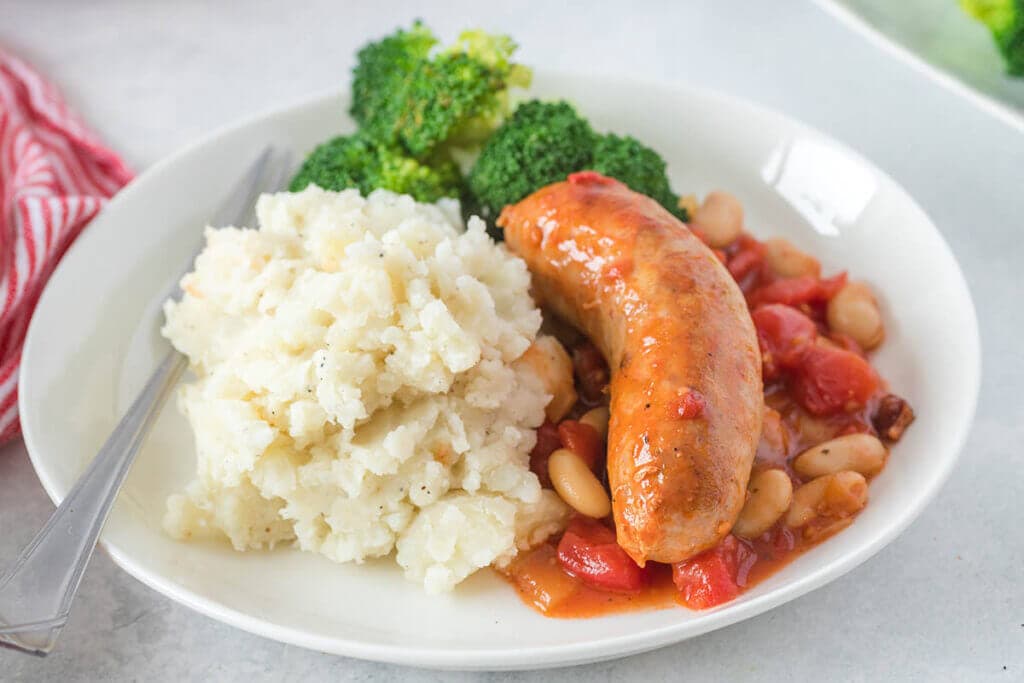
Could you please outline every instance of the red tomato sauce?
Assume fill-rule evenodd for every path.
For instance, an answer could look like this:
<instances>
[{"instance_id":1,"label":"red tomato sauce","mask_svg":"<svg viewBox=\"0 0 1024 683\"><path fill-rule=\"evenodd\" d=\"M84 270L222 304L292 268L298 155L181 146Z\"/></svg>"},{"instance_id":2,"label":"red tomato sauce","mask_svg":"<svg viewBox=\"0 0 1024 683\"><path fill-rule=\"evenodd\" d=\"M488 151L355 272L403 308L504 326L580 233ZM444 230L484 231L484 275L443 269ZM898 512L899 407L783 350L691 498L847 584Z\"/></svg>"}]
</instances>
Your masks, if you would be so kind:
<instances>
[{"instance_id":1,"label":"red tomato sauce","mask_svg":"<svg viewBox=\"0 0 1024 683\"><path fill-rule=\"evenodd\" d=\"M762 433L752 470L781 469L790 477L794 490L804 482L791 467L793 459L808 448L842 435L867 432L889 442L896 440L914 417L907 403L889 391L854 340L830 330L826 318L827 303L846 283L845 272L826 279L813 275L785 278L773 274L766 262L766 246L746 233L717 254L739 285L750 307L762 353L765 403ZM611 519L593 520L577 515L564 533L517 557L502 572L525 602L550 618L581 618L631 610L683 606L693 609L708 609L728 602L854 521L856 513L844 517L826 518L796 529L785 525L785 516L758 538L742 539L729 534L718 546L674 566L652 562L640 569L616 543ZM557 447L573 450L605 480L605 445L600 434L577 419L588 409L608 403L607 386L610 374L598 350L577 336L562 340L572 352L579 403L559 425L545 423L538 431L538 442L531 456L531 468L548 488L547 458ZM673 406L667 418L698 419L704 407L702 395L685 393L679 406Z\"/></svg>"}]
</instances>

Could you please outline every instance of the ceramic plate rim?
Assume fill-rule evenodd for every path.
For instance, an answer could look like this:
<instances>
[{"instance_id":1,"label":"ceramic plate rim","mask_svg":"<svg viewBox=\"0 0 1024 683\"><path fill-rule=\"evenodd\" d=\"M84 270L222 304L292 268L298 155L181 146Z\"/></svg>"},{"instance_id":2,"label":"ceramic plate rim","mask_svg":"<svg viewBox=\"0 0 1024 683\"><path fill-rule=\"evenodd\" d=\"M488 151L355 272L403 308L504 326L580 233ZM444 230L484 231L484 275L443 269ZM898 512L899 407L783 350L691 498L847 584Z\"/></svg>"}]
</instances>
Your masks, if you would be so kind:
<instances>
[{"instance_id":1,"label":"ceramic plate rim","mask_svg":"<svg viewBox=\"0 0 1024 683\"><path fill-rule=\"evenodd\" d=\"M752 617L801 596L849 572L888 545L910 525L944 485L959 458L971 428L977 406L981 373L980 338L975 307L962 271L940 231L912 196L882 169L840 141L784 113L733 95L678 82L612 75L590 75L544 69L546 77L598 80L612 88L621 83L692 94L744 109L757 116L769 118L826 140L866 165L906 197L935 234L954 267L971 320L969 345L971 357L968 411L958 425L948 453L928 488L922 489L900 517L848 553L793 580L764 595L705 613L701 619L632 634L571 644L514 650L477 648L464 650L380 645L345 638L325 636L293 627L284 627L244 613L197 594L139 566L128 553L99 541L114 561L136 579L173 600L210 617L252 633L283 642L328 653L390 663L441 669L533 669L606 660L643 652L694 637ZM109 202L105 210L118 205L124 198L146 190L149 179L197 149L239 129L338 96L342 88L332 88L281 106L275 107L218 128L146 169ZM32 415L27 408L33 394L34 343L40 311L47 309L51 287L47 286L41 295L27 333L19 376L19 414ZM63 497L37 446L36 430L42 426L23 421L23 436L30 460L48 496L58 505ZM60 278L63 264L89 241L80 237L71 247L51 276L50 283Z\"/></svg>"},{"instance_id":2,"label":"ceramic plate rim","mask_svg":"<svg viewBox=\"0 0 1024 683\"><path fill-rule=\"evenodd\" d=\"M902 43L881 31L848 6L836 0L813 0L822 10L879 49L902 62L915 71L925 76L945 89L968 101L974 106L1007 125L1024 133L1024 113L1012 106L984 92L952 72L948 72L933 64Z\"/></svg>"}]
</instances>

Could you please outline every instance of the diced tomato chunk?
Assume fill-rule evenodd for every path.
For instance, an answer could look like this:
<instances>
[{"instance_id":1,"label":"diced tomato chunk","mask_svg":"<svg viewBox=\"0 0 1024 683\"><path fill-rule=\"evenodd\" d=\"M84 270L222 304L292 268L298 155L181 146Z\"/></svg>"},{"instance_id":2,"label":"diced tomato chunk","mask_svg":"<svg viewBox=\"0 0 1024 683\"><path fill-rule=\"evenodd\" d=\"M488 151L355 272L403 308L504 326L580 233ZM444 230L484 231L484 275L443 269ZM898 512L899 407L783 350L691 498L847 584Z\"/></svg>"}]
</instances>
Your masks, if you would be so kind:
<instances>
[{"instance_id":1,"label":"diced tomato chunk","mask_svg":"<svg viewBox=\"0 0 1024 683\"><path fill-rule=\"evenodd\" d=\"M692 223L688 223L687 227L690 231L692 233L706 245L709 245L707 237L705 232L700 228Z\"/></svg>"},{"instance_id":2,"label":"diced tomato chunk","mask_svg":"<svg viewBox=\"0 0 1024 683\"><path fill-rule=\"evenodd\" d=\"M818 290L818 279L810 275L791 278L779 279L758 288L752 291L749 298L752 307L765 304L776 303L794 306L813 300Z\"/></svg>"},{"instance_id":3,"label":"diced tomato chunk","mask_svg":"<svg viewBox=\"0 0 1024 683\"><path fill-rule=\"evenodd\" d=\"M819 295L818 300L823 301L827 301L834 297L847 283L847 273L844 271L830 278L823 278L819 280Z\"/></svg>"},{"instance_id":4,"label":"diced tomato chunk","mask_svg":"<svg viewBox=\"0 0 1024 683\"><path fill-rule=\"evenodd\" d=\"M607 526L603 523L599 521L585 516L577 515L571 521L567 529L587 543L593 545L600 545L616 542L615 530Z\"/></svg>"},{"instance_id":5,"label":"diced tomato chunk","mask_svg":"<svg viewBox=\"0 0 1024 683\"><path fill-rule=\"evenodd\" d=\"M537 476L542 486L546 488L551 488L551 483L548 472L548 459L550 454L562 446L557 426L546 420L537 430L537 441L530 455L530 468Z\"/></svg>"},{"instance_id":6,"label":"diced tomato chunk","mask_svg":"<svg viewBox=\"0 0 1024 683\"><path fill-rule=\"evenodd\" d=\"M563 447L573 452L578 456L593 470L603 463L605 455L605 444L600 434L593 426L574 420L566 419L558 425L557 432Z\"/></svg>"},{"instance_id":7,"label":"diced tomato chunk","mask_svg":"<svg viewBox=\"0 0 1024 683\"><path fill-rule=\"evenodd\" d=\"M716 546L688 560L672 564L673 581L680 593L679 598L681 602L692 609L708 609L732 600L739 594L740 588L737 577L741 567L747 572L752 560L756 560L751 549L730 534Z\"/></svg>"},{"instance_id":8,"label":"diced tomato chunk","mask_svg":"<svg viewBox=\"0 0 1024 683\"><path fill-rule=\"evenodd\" d=\"M823 279L808 275L792 278L780 279L755 289L749 294L750 306L755 307L763 304L780 303L792 306L826 301L836 294L846 283L845 271L831 278Z\"/></svg>"},{"instance_id":9,"label":"diced tomato chunk","mask_svg":"<svg viewBox=\"0 0 1024 683\"><path fill-rule=\"evenodd\" d=\"M744 235L737 240L738 250L730 256L726 265L733 277L742 287L745 283L744 281L759 272L764 262L765 256L765 249L763 244L748 236Z\"/></svg>"},{"instance_id":10,"label":"diced tomato chunk","mask_svg":"<svg viewBox=\"0 0 1024 683\"><path fill-rule=\"evenodd\" d=\"M610 374L606 363L601 353L593 344L587 342L573 349L573 363L582 399L587 403L593 405L601 402L604 390L609 381Z\"/></svg>"},{"instance_id":11,"label":"diced tomato chunk","mask_svg":"<svg viewBox=\"0 0 1024 683\"><path fill-rule=\"evenodd\" d=\"M567 181L571 184L586 185L590 184L597 185L612 185L619 184L619 181L592 170L586 170L570 173L567 177Z\"/></svg>"},{"instance_id":12,"label":"diced tomato chunk","mask_svg":"<svg viewBox=\"0 0 1024 683\"><path fill-rule=\"evenodd\" d=\"M879 387L878 376L866 360L854 353L843 349L815 346L806 350L801 357L799 366L794 373L791 385L792 395L802 407L814 415L828 415L863 408Z\"/></svg>"},{"instance_id":13,"label":"diced tomato chunk","mask_svg":"<svg viewBox=\"0 0 1024 683\"><path fill-rule=\"evenodd\" d=\"M638 566L616 542L614 531L595 520L577 516L570 524L558 545L558 556L560 564L565 571L593 588L613 592L632 593L640 591L648 581L648 572Z\"/></svg>"},{"instance_id":14,"label":"diced tomato chunk","mask_svg":"<svg viewBox=\"0 0 1024 683\"><path fill-rule=\"evenodd\" d=\"M752 317L757 333L763 361L763 373L766 380L774 379L785 369L790 369L797 366L803 352L813 344L817 336L817 329L815 323L803 313L789 306L781 304L768 304L759 307L753 311Z\"/></svg>"},{"instance_id":15,"label":"diced tomato chunk","mask_svg":"<svg viewBox=\"0 0 1024 683\"><path fill-rule=\"evenodd\" d=\"M857 354L858 356L865 357L865 353L861 346L850 336L842 333L831 332L829 335L829 339L841 348Z\"/></svg>"}]
</instances>

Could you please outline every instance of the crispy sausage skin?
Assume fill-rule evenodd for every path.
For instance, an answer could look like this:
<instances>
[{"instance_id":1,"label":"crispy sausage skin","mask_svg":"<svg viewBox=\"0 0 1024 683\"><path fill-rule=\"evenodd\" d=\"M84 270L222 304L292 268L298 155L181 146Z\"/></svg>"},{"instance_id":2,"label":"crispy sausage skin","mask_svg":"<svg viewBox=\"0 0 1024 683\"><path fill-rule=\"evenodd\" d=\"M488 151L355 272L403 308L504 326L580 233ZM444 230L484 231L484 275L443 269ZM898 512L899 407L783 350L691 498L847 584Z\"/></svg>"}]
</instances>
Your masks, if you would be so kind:
<instances>
[{"instance_id":1,"label":"crispy sausage skin","mask_svg":"<svg viewBox=\"0 0 1024 683\"><path fill-rule=\"evenodd\" d=\"M648 560L677 563L713 546L729 532L741 509L761 427L762 403L761 361L756 334L741 292L714 254L678 220L652 200L597 172L582 172L540 190L516 204L505 207L498 220L509 248L525 260L532 274L534 293L543 305L583 330L603 353L611 368L608 470L618 542L641 566Z\"/></svg>"}]
</instances>

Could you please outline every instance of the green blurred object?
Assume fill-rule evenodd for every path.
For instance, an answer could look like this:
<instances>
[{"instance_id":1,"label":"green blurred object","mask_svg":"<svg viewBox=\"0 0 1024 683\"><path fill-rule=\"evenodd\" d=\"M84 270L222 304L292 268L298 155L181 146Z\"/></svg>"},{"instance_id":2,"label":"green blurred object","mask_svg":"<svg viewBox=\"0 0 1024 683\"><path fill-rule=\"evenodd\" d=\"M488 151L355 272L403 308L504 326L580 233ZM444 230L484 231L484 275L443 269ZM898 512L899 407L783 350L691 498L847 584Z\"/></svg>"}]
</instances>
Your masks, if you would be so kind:
<instances>
[{"instance_id":1,"label":"green blurred object","mask_svg":"<svg viewBox=\"0 0 1024 683\"><path fill-rule=\"evenodd\" d=\"M847 25L888 47L898 57L918 63L913 65L962 95L970 98L989 113L1024 131L1024 78L1011 75L990 30L961 7L961 0L815 0ZM991 0L983 4L1004 4L1007 0ZM1018 7L1021 0L1012 0Z\"/></svg>"},{"instance_id":2,"label":"green blurred object","mask_svg":"<svg viewBox=\"0 0 1024 683\"><path fill-rule=\"evenodd\" d=\"M1016 76L1024 76L1024 0L960 0L961 7L989 28L1001 52L1006 63L1007 72Z\"/></svg>"}]
</instances>

